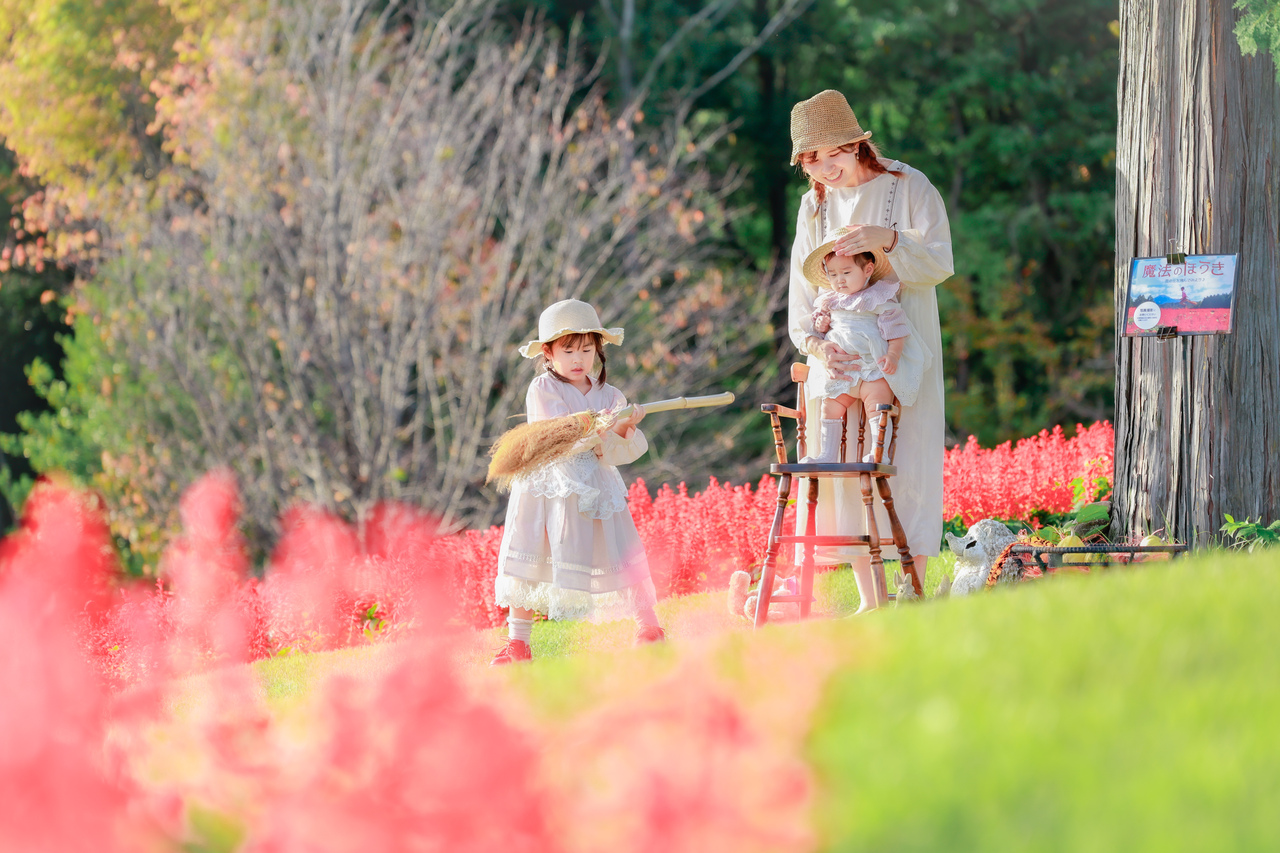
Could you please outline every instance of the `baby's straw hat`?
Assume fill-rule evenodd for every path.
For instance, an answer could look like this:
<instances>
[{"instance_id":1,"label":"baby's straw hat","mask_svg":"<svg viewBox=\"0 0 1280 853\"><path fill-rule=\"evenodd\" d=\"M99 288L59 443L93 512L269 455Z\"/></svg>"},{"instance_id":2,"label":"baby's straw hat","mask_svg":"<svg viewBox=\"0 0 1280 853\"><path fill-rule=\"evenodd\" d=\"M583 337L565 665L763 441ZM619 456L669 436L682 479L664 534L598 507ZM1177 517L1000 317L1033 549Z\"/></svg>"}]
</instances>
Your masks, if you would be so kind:
<instances>
[{"instance_id":1,"label":"baby's straw hat","mask_svg":"<svg viewBox=\"0 0 1280 853\"><path fill-rule=\"evenodd\" d=\"M793 167L802 153L819 149L836 147L865 140L871 137L871 131L863 131L854 113L843 94L834 90L825 90L810 98L796 104L791 111L791 137L793 146L790 163Z\"/></svg>"},{"instance_id":2,"label":"baby's straw hat","mask_svg":"<svg viewBox=\"0 0 1280 853\"><path fill-rule=\"evenodd\" d=\"M601 334L605 343L617 345L623 341L624 328L604 328L594 308L588 303L574 299L568 299L556 303L545 309L540 316L538 338L528 342L518 351L525 357L531 359L540 357L543 345L569 334L594 332Z\"/></svg>"},{"instance_id":3,"label":"baby's straw hat","mask_svg":"<svg viewBox=\"0 0 1280 853\"><path fill-rule=\"evenodd\" d=\"M816 287L827 289L831 287L823 265L826 255L833 251L838 238L848 233L852 229L845 227L836 230L836 238L821 245L807 256L802 266L802 271L806 279ZM875 265L868 281L868 286L893 274L892 267L881 248L868 249L875 258Z\"/></svg>"}]
</instances>

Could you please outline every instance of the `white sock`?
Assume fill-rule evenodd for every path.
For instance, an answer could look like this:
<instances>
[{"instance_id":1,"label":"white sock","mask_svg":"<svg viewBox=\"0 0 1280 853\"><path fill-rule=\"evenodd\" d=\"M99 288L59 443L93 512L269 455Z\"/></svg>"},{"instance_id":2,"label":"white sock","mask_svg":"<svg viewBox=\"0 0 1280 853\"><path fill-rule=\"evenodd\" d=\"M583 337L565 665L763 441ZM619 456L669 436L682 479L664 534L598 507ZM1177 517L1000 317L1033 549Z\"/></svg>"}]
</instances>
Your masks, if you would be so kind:
<instances>
[{"instance_id":1,"label":"white sock","mask_svg":"<svg viewBox=\"0 0 1280 853\"><path fill-rule=\"evenodd\" d=\"M527 644L530 643L533 619L520 619L510 614L507 621L509 628L509 640L519 640Z\"/></svg>"},{"instance_id":2,"label":"white sock","mask_svg":"<svg viewBox=\"0 0 1280 853\"><path fill-rule=\"evenodd\" d=\"M635 617L638 627L661 627L655 612L653 606L646 606L648 607L638 608Z\"/></svg>"},{"instance_id":3,"label":"white sock","mask_svg":"<svg viewBox=\"0 0 1280 853\"><path fill-rule=\"evenodd\" d=\"M829 419L823 418L820 422L820 452L815 455L806 456L801 462L828 463L838 462L840 441L844 423L843 419Z\"/></svg>"},{"instance_id":4,"label":"white sock","mask_svg":"<svg viewBox=\"0 0 1280 853\"><path fill-rule=\"evenodd\" d=\"M866 447L868 451L864 456L862 461L866 463L875 463L875 447L879 432L879 426L882 419L885 421L886 427L884 439L886 443L881 450L881 462L886 462L885 453L890 436L891 426L888 413L876 411L869 414L867 418Z\"/></svg>"}]
</instances>

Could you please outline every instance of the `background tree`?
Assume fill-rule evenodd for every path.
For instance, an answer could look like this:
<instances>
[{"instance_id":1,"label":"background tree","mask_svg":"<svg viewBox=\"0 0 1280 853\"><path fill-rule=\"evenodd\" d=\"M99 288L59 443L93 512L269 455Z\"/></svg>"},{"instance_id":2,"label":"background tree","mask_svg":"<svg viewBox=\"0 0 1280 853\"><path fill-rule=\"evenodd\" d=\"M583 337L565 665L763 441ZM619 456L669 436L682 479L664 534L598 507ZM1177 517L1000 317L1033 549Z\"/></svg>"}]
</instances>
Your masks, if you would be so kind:
<instances>
[{"instance_id":1,"label":"background tree","mask_svg":"<svg viewBox=\"0 0 1280 853\"><path fill-rule=\"evenodd\" d=\"M1170 240L1187 253L1239 253L1232 335L1185 337L1164 343L1151 338L1117 338L1116 472L1112 531L1118 534L1163 528L1177 538L1202 543L1219 529L1225 514L1280 518L1280 432L1275 415L1280 409L1280 245L1276 229L1280 216L1280 89L1274 64L1268 56L1245 57L1233 34L1238 15L1226 0L1126 0L1122 3L1116 210L1117 238L1116 316L1123 318L1128 259L1167 254Z\"/></svg>"},{"instance_id":2,"label":"background tree","mask_svg":"<svg viewBox=\"0 0 1280 853\"><path fill-rule=\"evenodd\" d=\"M62 352L55 337L68 331L59 298L67 292L72 276L45 257L53 254L46 235L26 233L21 209L23 202L36 195L39 187L19 174L13 152L0 146L0 212L7 214L0 222L0 434L18 432L18 415L35 410L47 410L48 404L29 383L23 368L37 359L53 365L60 364ZM0 439L0 534L16 520L6 493L12 491L20 502L17 483L35 473L21 452L11 458L4 451L4 442Z\"/></svg>"},{"instance_id":3,"label":"background tree","mask_svg":"<svg viewBox=\"0 0 1280 853\"><path fill-rule=\"evenodd\" d=\"M634 331L625 354L639 387L724 376L742 393L739 410L665 421L639 473L652 481L756 478L768 436L748 414L791 358L783 324L784 270L803 181L787 164L789 107L822 87L844 89L887 152L925 170L948 197L955 234L957 276L942 289L951 437L975 433L986 443L1107 414L1111 406L1112 324L1106 289L1113 262L1115 0L1061 4L1038 0L886 0L872 8L842 0L605 0L542 1L492 6L481 42L520 51L528 12L546 14L556 32L540 43L570 45L598 77L564 101L565 115L591 115L586 136L618 147L600 166L617 193L627 175L650 196L619 219L620 237L603 247L610 259L563 289L616 295ZM286 90L288 38L254 42L256 22L294 13L291 2L106 0L86 10L56 0L0 1L0 128L44 194L22 201L23 230L49 234L44 251L86 281L67 308L78 316L60 377L54 354L27 371L58 417L25 412L5 452L29 455L35 470L65 469L119 498L118 532L131 530L168 503L169 473L148 456L160 448L183 465L211 464L239 439L282 444L273 460L299 453L294 437L265 416L276 402L247 385L283 389L278 355L259 359L257 330L274 328L267 311L274 294L337 244L306 219L328 209L315 187L322 171L338 199L367 198L376 221L394 195L417 191L392 169L388 193L369 195L350 166L324 166L318 111ZM258 392L250 437L223 430L217 455L195 453L213 397L194 407L175 376L199 374L199 357L223 371L253 355L259 365L213 395L233 409ZM249 289L243 315L202 313L217 352L197 353L202 337L145 339L147 312L188 300L188 315L237 282ZM448 3L396 3L394 25L408 35L431 25ZM318 424L361 434L360 405L324 409ZM498 363L487 406L510 414L512 385ZM355 113L375 122L398 112L374 109L386 91L368 86ZM394 485L319 490L330 495L415 494ZM485 163L457 156L447 161L484 187ZM378 162L368 137L328 149ZM362 238L393 226L348 219L341 227ZM447 505L466 478L419 498ZM495 212L490 235L500 245L512 219ZM403 241L387 239L378 256L393 266ZM479 522L493 509L488 496L463 512ZM112 248L103 255L96 238L104 210ZM309 494L275 471L279 495ZM364 394L335 378L308 395L333 387ZM190 444L158 443L156 429ZM292 246L256 264L272 245ZM476 469L467 452L447 457ZM333 360L336 378L354 367ZM263 73L242 84L246 66ZM132 323L142 338L123 340ZM41 306L61 318L64 306Z\"/></svg>"},{"instance_id":4,"label":"background tree","mask_svg":"<svg viewBox=\"0 0 1280 853\"><path fill-rule=\"evenodd\" d=\"M612 367L632 396L643 399L751 380L752 303L732 297L731 280L705 266L704 237L720 218L720 188L699 165L702 147L716 140L672 132L678 146L640 137L585 85L571 53L535 24L496 38L491 3L462 0L435 18L373 3L309 3L286 7L234 39L213 39L155 81L156 119L168 164L150 203L117 213L108 224L107 249L95 278L82 288L66 383L37 367L32 376L74 419L102 468L92 476L118 514L114 521L136 547L150 549L176 507L175 487L214 466L229 465L241 475L247 512L262 543L283 506L299 498L356 516L386 497L423 503L451 522L491 519L498 495L483 486L486 448L521 408L533 366L515 353L546 305L569 296L585 297L630 334ZM29 423L22 450L52 464L71 442L55 416L43 415ZM655 424L653 467L733 452L724 442L671 448Z\"/></svg>"},{"instance_id":5,"label":"background tree","mask_svg":"<svg viewBox=\"0 0 1280 853\"><path fill-rule=\"evenodd\" d=\"M951 213L958 275L940 289L948 387L948 426L954 439L973 433L986 443L1022 436L1053 424L1110 417L1113 391L1110 289L1113 278L1114 135L1117 32L1115 0L1057 3L1046 0L887 0L874 4L817 0L755 51L733 76L699 94L695 114L707 121L733 120L736 132L710 154L714 172L746 172L732 200L748 213L733 220L726 234L739 261L763 272L789 254L803 180L788 164L790 107L825 87L845 92L886 153L922 169L940 187ZM657 0L636 5L626 50L630 67L651 67L677 31L691 30L654 76L655 96L644 110L647 118L662 117L664 107L725 64L784 8L771 2L707 4ZM553 19L564 27L581 14L587 47L612 60L620 48L611 3L553 2ZM627 90L613 61L603 70L611 95ZM773 317L778 348L789 357L784 315ZM784 277L775 273L769 287L785 289Z\"/></svg>"}]
</instances>

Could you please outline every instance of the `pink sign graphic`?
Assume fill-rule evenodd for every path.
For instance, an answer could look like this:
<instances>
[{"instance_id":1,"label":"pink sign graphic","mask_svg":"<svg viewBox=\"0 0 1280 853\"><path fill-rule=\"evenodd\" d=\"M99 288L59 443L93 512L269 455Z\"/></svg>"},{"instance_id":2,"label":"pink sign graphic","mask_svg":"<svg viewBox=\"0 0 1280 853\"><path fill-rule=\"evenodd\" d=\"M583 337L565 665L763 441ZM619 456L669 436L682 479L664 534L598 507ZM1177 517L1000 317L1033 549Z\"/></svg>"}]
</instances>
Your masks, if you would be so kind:
<instances>
[{"instance_id":1,"label":"pink sign graphic","mask_svg":"<svg viewBox=\"0 0 1280 853\"><path fill-rule=\"evenodd\" d=\"M1131 262L1124 336L1223 334L1231 331L1237 255L1188 255L1183 264L1170 265L1165 258L1136 258Z\"/></svg>"}]
</instances>

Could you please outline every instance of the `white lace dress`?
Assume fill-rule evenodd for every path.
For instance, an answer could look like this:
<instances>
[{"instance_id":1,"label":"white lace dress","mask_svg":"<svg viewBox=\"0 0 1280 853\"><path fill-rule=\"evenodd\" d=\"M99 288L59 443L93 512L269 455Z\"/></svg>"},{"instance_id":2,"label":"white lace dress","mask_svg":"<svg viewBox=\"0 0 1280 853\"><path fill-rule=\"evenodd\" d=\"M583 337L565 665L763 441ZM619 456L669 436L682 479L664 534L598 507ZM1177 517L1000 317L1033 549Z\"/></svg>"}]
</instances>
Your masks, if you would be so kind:
<instances>
[{"instance_id":1,"label":"white lace dress","mask_svg":"<svg viewBox=\"0 0 1280 853\"><path fill-rule=\"evenodd\" d=\"M524 608L541 612L553 619L622 618L633 615L637 607L651 606L657 601L646 556L626 502L626 487L616 466L634 461L647 451L647 440L638 428L627 440L611 431L580 443L581 451L513 481L498 562L496 602L499 606ZM528 419L536 421L588 410L615 410L627 404L620 390L608 384L585 393L545 373L531 383L526 400ZM600 446L604 456L596 456L595 447Z\"/></svg>"},{"instance_id":2,"label":"white lace dress","mask_svg":"<svg viewBox=\"0 0 1280 853\"><path fill-rule=\"evenodd\" d=\"M912 406L916 403L923 375L932 362L931 353L924 348L897 299L899 282L882 279L857 293L847 294L832 290L823 290L814 302L814 313L828 311L831 319L830 330L824 336L813 329L812 315L805 322L806 331L834 342L846 352L860 356L859 368L849 380L826 376L821 391L823 397L837 397L843 394L854 394L859 382L885 379L903 406ZM896 373L885 375L876 362L888 352L888 340L905 338Z\"/></svg>"}]
</instances>

